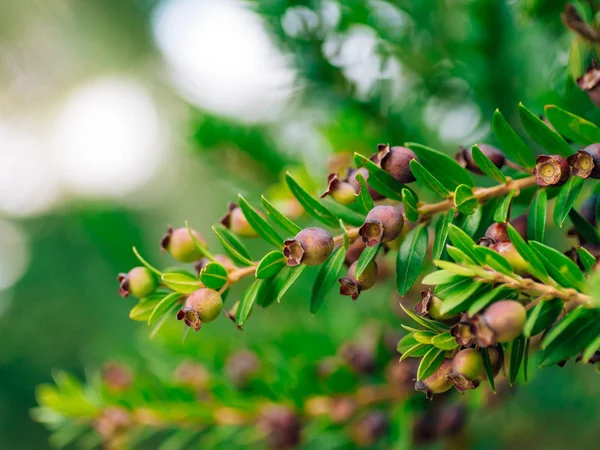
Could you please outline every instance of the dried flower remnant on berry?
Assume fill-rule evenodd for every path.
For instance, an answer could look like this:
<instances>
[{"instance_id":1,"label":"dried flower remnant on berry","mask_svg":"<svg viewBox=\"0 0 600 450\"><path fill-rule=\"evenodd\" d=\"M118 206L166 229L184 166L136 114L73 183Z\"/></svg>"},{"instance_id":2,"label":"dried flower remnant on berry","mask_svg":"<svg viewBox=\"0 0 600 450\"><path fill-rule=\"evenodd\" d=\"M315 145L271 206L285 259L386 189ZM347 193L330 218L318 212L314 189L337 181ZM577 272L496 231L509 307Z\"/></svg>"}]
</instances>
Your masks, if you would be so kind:
<instances>
[{"instance_id":1,"label":"dried flower remnant on berry","mask_svg":"<svg viewBox=\"0 0 600 450\"><path fill-rule=\"evenodd\" d=\"M221 311L223 304L222 299L218 292L214 290L206 288L201 288L188 296L185 303L184 307L177 312L177 320L183 320L186 325L192 328L198 332L204 322L210 322L217 318Z\"/></svg>"},{"instance_id":2,"label":"dried flower remnant on berry","mask_svg":"<svg viewBox=\"0 0 600 450\"><path fill-rule=\"evenodd\" d=\"M388 205L380 205L374 207L367 215L364 223L360 228L358 233L367 246L373 247L382 242L391 242L399 236L404 226L404 218L402 212L396 207Z\"/></svg>"},{"instance_id":3,"label":"dried flower remnant on berry","mask_svg":"<svg viewBox=\"0 0 600 450\"><path fill-rule=\"evenodd\" d=\"M536 182L539 186L561 186L566 182L570 174L570 167L568 161L563 157L559 155L540 155L536 160L536 164L533 170L533 175L535 176Z\"/></svg>"},{"instance_id":4,"label":"dried flower remnant on berry","mask_svg":"<svg viewBox=\"0 0 600 450\"><path fill-rule=\"evenodd\" d=\"M414 182L415 178L410 169L410 161L418 159L412 150L405 147L399 146L390 147L390 144L379 144L378 147L377 157L380 167L398 181L403 184Z\"/></svg>"},{"instance_id":5,"label":"dried flower remnant on berry","mask_svg":"<svg viewBox=\"0 0 600 450\"><path fill-rule=\"evenodd\" d=\"M435 320L443 321L452 319L458 315L449 313L443 314L441 312L441 308L443 300L436 296L429 290L423 290L420 292L421 298L420 302L415 307L416 313L421 316L427 316Z\"/></svg>"},{"instance_id":6,"label":"dried flower remnant on berry","mask_svg":"<svg viewBox=\"0 0 600 450\"><path fill-rule=\"evenodd\" d=\"M236 203L229 202L227 212L220 221L222 225L236 234L243 237L256 237L257 233L256 232L249 223L242 210Z\"/></svg>"},{"instance_id":7,"label":"dried flower remnant on berry","mask_svg":"<svg viewBox=\"0 0 600 450\"><path fill-rule=\"evenodd\" d=\"M594 169L595 165L593 157L586 151L580 150L575 154L568 157L567 160L571 168L573 176L574 175L585 179L589 177Z\"/></svg>"},{"instance_id":8,"label":"dried flower remnant on berry","mask_svg":"<svg viewBox=\"0 0 600 450\"><path fill-rule=\"evenodd\" d=\"M330 174L328 177L328 183L327 188L320 197L323 198L330 195L336 202L346 205L355 201L358 190L351 184L345 180L341 180L337 174Z\"/></svg>"},{"instance_id":9,"label":"dried flower remnant on berry","mask_svg":"<svg viewBox=\"0 0 600 450\"><path fill-rule=\"evenodd\" d=\"M377 279L377 265L375 261L371 261L360 276L356 279L355 274L357 262L353 263L350 267L346 276L338 280L341 285L340 288L340 294L346 296L351 296L353 300L356 300L359 296L361 292L369 289L374 285Z\"/></svg>"}]
</instances>

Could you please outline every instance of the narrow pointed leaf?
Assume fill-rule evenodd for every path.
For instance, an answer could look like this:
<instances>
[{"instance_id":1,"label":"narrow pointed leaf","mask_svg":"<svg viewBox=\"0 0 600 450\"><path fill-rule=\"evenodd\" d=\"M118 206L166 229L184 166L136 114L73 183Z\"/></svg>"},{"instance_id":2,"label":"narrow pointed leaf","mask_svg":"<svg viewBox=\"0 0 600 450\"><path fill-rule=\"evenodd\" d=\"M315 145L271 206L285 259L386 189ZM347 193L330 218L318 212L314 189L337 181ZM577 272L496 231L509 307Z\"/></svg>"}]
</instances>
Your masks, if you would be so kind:
<instances>
[{"instance_id":1,"label":"narrow pointed leaf","mask_svg":"<svg viewBox=\"0 0 600 450\"><path fill-rule=\"evenodd\" d=\"M350 241L348 235L347 229L342 219L339 220L340 227L343 237L343 246L347 251L350 245Z\"/></svg>"},{"instance_id":2,"label":"narrow pointed leaf","mask_svg":"<svg viewBox=\"0 0 600 450\"><path fill-rule=\"evenodd\" d=\"M244 197L240 194L238 195L239 205L246 219L255 232L266 241L277 247L281 247L283 243L283 238L278 233L261 215L255 208L250 205Z\"/></svg>"},{"instance_id":3,"label":"narrow pointed leaf","mask_svg":"<svg viewBox=\"0 0 600 450\"><path fill-rule=\"evenodd\" d=\"M337 227L338 219L322 204L312 196L288 173L285 173L285 180L291 192L301 205L305 209L306 213L310 215L324 224L331 227Z\"/></svg>"},{"instance_id":4,"label":"narrow pointed leaf","mask_svg":"<svg viewBox=\"0 0 600 450\"><path fill-rule=\"evenodd\" d=\"M419 365L417 376L417 380L423 380L431 375L440 367L443 362L445 358L445 351L437 348L433 346L423 357Z\"/></svg>"},{"instance_id":5,"label":"narrow pointed leaf","mask_svg":"<svg viewBox=\"0 0 600 450\"><path fill-rule=\"evenodd\" d=\"M204 267L200 273L199 277L203 284L208 288L218 290L222 288L228 281L228 277L227 270L220 263L211 262Z\"/></svg>"},{"instance_id":6,"label":"narrow pointed leaf","mask_svg":"<svg viewBox=\"0 0 600 450\"><path fill-rule=\"evenodd\" d=\"M475 261L464 253L464 252L456 247L449 245L447 245L446 249L449 255L456 263L460 264L471 265L475 265ZM479 249L474 249L477 250Z\"/></svg>"},{"instance_id":7,"label":"narrow pointed leaf","mask_svg":"<svg viewBox=\"0 0 600 450\"><path fill-rule=\"evenodd\" d=\"M333 215L347 223L354 226L359 227L364 223L366 216L364 213L359 212L352 209L348 206L338 203L330 197L323 198L323 204Z\"/></svg>"},{"instance_id":8,"label":"narrow pointed leaf","mask_svg":"<svg viewBox=\"0 0 600 450\"><path fill-rule=\"evenodd\" d=\"M482 310L494 301L504 299L509 299L518 296L518 292L510 288L505 285L500 285L478 297L471 305L468 310L469 316L473 316Z\"/></svg>"},{"instance_id":9,"label":"narrow pointed leaf","mask_svg":"<svg viewBox=\"0 0 600 450\"><path fill-rule=\"evenodd\" d=\"M453 350L458 347L456 340L456 338L449 333L444 333L434 336L431 341L431 344L438 348L442 350L447 351Z\"/></svg>"},{"instance_id":10,"label":"narrow pointed leaf","mask_svg":"<svg viewBox=\"0 0 600 450\"><path fill-rule=\"evenodd\" d=\"M356 180L357 180L360 186L360 191L357 196L358 202L362 207L363 210L367 213L374 208L374 202L369 192L367 184L362 174L358 173L356 176Z\"/></svg>"},{"instance_id":11,"label":"narrow pointed leaf","mask_svg":"<svg viewBox=\"0 0 600 450\"><path fill-rule=\"evenodd\" d=\"M548 202L547 193L546 189L539 189L533 199L529 209L529 213L527 221L527 235L531 240L535 240L542 243L544 241Z\"/></svg>"},{"instance_id":12,"label":"narrow pointed leaf","mask_svg":"<svg viewBox=\"0 0 600 450\"><path fill-rule=\"evenodd\" d=\"M425 225L421 225L410 231L402 243L398 254L396 267L398 291L402 297L407 293L416 281L423 266L427 251L428 243L428 231Z\"/></svg>"},{"instance_id":13,"label":"narrow pointed leaf","mask_svg":"<svg viewBox=\"0 0 600 450\"><path fill-rule=\"evenodd\" d=\"M546 116L549 121L557 131L559 133L569 139L577 143L587 145L600 142L600 129L594 124L582 118L564 110L554 105L546 105L545 110Z\"/></svg>"},{"instance_id":14,"label":"narrow pointed leaf","mask_svg":"<svg viewBox=\"0 0 600 450\"><path fill-rule=\"evenodd\" d=\"M154 273L160 278L162 276L162 272L161 272L157 269L151 265L141 256L136 247L132 248L134 254L141 264Z\"/></svg>"},{"instance_id":15,"label":"narrow pointed leaf","mask_svg":"<svg viewBox=\"0 0 600 450\"><path fill-rule=\"evenodd\" d=\"M567 182L561 187L556 202L554 212L554 222L560 227L561 227L578 197L583 186L583 179L579 177L571 176Z\"/></svg>"},{"instance_id":16,"label":"narrow pointed leaf","mask_svg":"<svg viewBox=\"0 0 600 450\"><path fill-rule=\"evenodd\" d=\"M521 103L519 106L519 114L524 127L533 139L546 150L552 154L558 154L566 157L570 156L573 152L568 143L557 133L542 121L539 117L529 110Z\"/></svg>"},{"instance_id":17,"label":"narrow pointed leaf","mask_svg":"<svg viewBox=\"0 0 600 450\"><path fill-rule=\"evenodd\" d=\"M483 263L484 261L480 259L480 257L476 251L476 244L464 231L453 224L449 224L449 236L451 241L453 245L465 253L472 260L479 263Z\"/></svg>"},{"instance_id":18,"label":"narrow pointed leaf","mask_svg":"<svg viewBox=\"0 0 600 450\"><path fill-rule=\"evenodd\" d=\"M362 252L357 262L357 265L355 269L355 278L360 277L364 271L376 256L378 252L381 247L381 243L376 246L372 247L366 247Z\"/></svg>"},{"instance_id":19,"label":"narrow pointed leaf","mask_svg":"<svg viewBox=\"0 0 600 450\"><path fill-rule=\"evenodd\" d=\"M410 333L406 335L398 342L397 347L397 351L401 354L402 354L413 346L418 344L412 333Z\"/></svg>"},{"instance_id":20,"label":"narrow pointed leaf","mask_svg":"<svg viewBox=\"0 0 600 450\"><path fill-rule=\"evenodd\" d=\"M272 251L264 256L256 268L255 277L259 279L265 279L270 278L275 276L286 266L285 259L281 251Z\"/></svg>"},{"instance_id":21,"label":"narrow pointed leaf","mask_svg":"<svg viewBox=\"0 0 600 450\"><path fill-rule=\"evenodd\" d=\"M496 110L492 119L492 129L494 134L500 143L500 147L509 159L526 168L533 168L535 165L535 157L532 151L522 140L510 126L499 110Z\"/></svg>"},{"instance_id":22,"label":"narrow pointed leaf","mask_svg":"<svg viewBox=\"0 0 600 450\"><path fill-rule=\"evenodd\" d=\"M580 236L584 238L587 243L596 245L600 245L600 234L598 233L598 229L591 224L586 220L573 208L571 208L568 214L571 221L576 231Z\"/></svg>"},{"instance_id":23,"label":"narrow pointed leaf","mask_svg":"<svg viewBox=\"0 0 600 450\"><path fill-rule=\"evenodd\" d=\"M303 229L296 224L277 209L262 195L261 200L263 205L270 219L274 222L281 228L285 230L292 235L295 235Z\"/></svg>"},{"instance_id":24,"label":"narrow pointed leaf","mask_svg":"<svg viewBox=\"0 0 600 450\"><path fill-rule=\"evenodd\" d=\"M441 314L454 314L466 309L471 306L474 301L482 295L489 289L489 285L484 285L480 282L475 282L471 281L472 282L462 288L456 288L446 292L442 298L443 300L440 310Z\"/></svg>"},{"instance_id":25,"label":"narrow pointed leaf","mask_svg":"<svg viewBox=\"0 0 600 450\"><path fill-rule=\"evenodd\" d=\"M282 283L279 291L276 298L277 302L281 302L281 300L286 293L293 284L307 267L306 265L302 265L295 267L287 267L283 269L279 276L285 276L285 282Z\"/></svg>"},{"instance_id":26,"label":"narrow pointed leaf","mask_svg":"<svg viewBox=\"0 0 600 450\"><path fill-rule=\"evenodd\" d=\"M156 322L148 338L151 340L156 336L158 332L166 322L168 320L171 318L174 318L174 310L178 308L178 304L176 300L174 303L169 303L167 308L155 316L159 318L153 322Z\"/></svg>"},{"instance_id":27,"label":"narrow pointed leaf","mask_svg":"<svg viewBox=\"0 0 600 450\"><path fill-rule=\"evenodd\" d=\"M482 348L484 349L481 349L484 365L486 376L490 385L490 387L494 393L496 392L495 387L494 379L493 370L490 359L488 349L486 348Z\"/></svg>"},{"instance_id":28,"label":"narrow pointed leaf","mask_svg":"<svg viewBox=\"0 0 600 450\"><path fill-rule=\"evenodd\" d=\"M250 314L257 299L261 287L265 280L254 279L256 280L247 288L242 297L239 304L237 309L236 320L236 324L239 326L243 326Z\"/></svg>"},{"instance_id":29,"label":"narrow pointed leaf","mask_svg":"<svg viewBox=\"0 0 600 450\"><path fill-rule=\"evenodd\" d=\"M315 314L321 307L327 295L337 283L337 281L342 271L346 252L344 248L340 247L335 251L321 267L317 275L312 291L310 310L312 314Z\"/></svg>"},{"instance_id":30,"label":"narrow pointed leaf","mask_svg":"<svg viewBox=\"0 0 600 450\"><path fill-rule=\"evenodd\" d=\"M513 275L513 269L505 258L500 254L487 247L480 246L474 249L478 256L480 261L497 271L503 273L507 275Z\"/></svg>"},{"instance_id":31,"label":"narrow pointed leaf","mask_svg":"<svg viewBox=\"0 0 600 450\"><path fill-rule=\"evenodd\" d=\"M409 309L405 308L403 304L400 301L400 306L403 311L415 322L425 328L432 331L439 332L445 332L449 330L449 327L446 325L433 320L418 316L414 312Z\"/></svg>"},{"instance_id":32,"label":"narrow pointed leaf","mask_svg":"<svg viewBox=\"0 0 600 450\"><path fill-rule=\"evenodd\" d=\"M409 165L411 172L417 181L419 185L423 185L439 195L445 199L450 197L450 191L432 174L416 160L411 160Z\"/></svg>"},{"instance_id":33,"label":"narrow pointed leaf","mask_svg":"<svg viewBox=\"0 0 600 450\"><path fill-rule=\"evenodd\" d=\"M355 153L354 156L354 160L357 167L363 167L367 169L369 173L368 184L378 192L386 197L400 201L402 201L401 192L406 186L398 181L373 162L361 154Z\"/></svg>"},{"instance_id":34,"label":"narrow pointed leaf","mask_svg":"<svg viewBox=\"0 0 600 450\"><path fill-rule=\"evenodd\" d=\"M450 209L444 214L440 215L437 222L435 232L435 236L433 245L432 258L435 260L440 259L445 247L448 235L449 226L452 222L454 217L454 210Z\"/></svg>"},{"instance_id":35,"label":"narrow pointed leaf","mask_svg":"<svg viewBox=\"0 0 600 450\"><path fill-rule=\"evenodd\" d=\"M467 267L447 261L441 260L434 260L434 264L438 267L454 274L461 278L470 278L474 276L475 272L469 267Z\"/></svg>"},{"instance_id":36,"label":"narrow pointed leaf","mask_svg":"<svg viewBox=\"0 0 600 450\"><path fill-rule=\"evenodd\" d=\"M540 302L528 311L528 316L524 327L523 334L525 337L529 338L538 334L546 330L556 321L563 309L563 302L559 299L548 299Z\"/></svg>"},{"instance_id":37,"label":"narrow pointed leaf","mask_svg":"<svg viewBox=\"0 0 600 450\"><path fill-rule=\"evenodd\" d=\"M236 262L241 265L248 266L253 265L248 252L239 239L225 228L215 224L212 228L214 232L224 248L227 254Z\"/></svg>"},{"instance_id":38,"label":"narrow pointed leaf","mask_svg":"<svg viewBox=\"0 0 600 450\"><path fill-rule=\"evenodd\" d=\"M202 282L195 277L179 273L165 273L161 278L162 282L168 287L177 292L185 294L189 294L197 290L202 286Z\"/></svg>"},{"instance_id":39,"label":"narrow pointed leaf","mask_svg":"<svg viewBox=\"0 0 600 450\"><path fill-rule=\"evenodd\" d=\"M410 357L421 357L428 353L432 347L431 345L417 343L411 347L401 354L400 361L402 361Z\"/></svg>"},{"instance_id":40,"label":"narrow pointed leaf","mask_svg":"<svg viewBox=\"0 0 600 450\"><path fill-rule=\"evenodd\" d=\"M414 223L418 222L419 218L418 205L418 199L415 194L411 191L407 189L403 189L402 192L404 211L408 220Z\"/></svg>"},{"instance_id":41,"label":"narrow pointed leaf","mask_svg":"<svg viewBox=\"0 0 600 450\"><path fill-rule=\"evenodd\" d=\"M587 272L590 272L593 268L596 262L596 258L587 250L583 247L578 247L577 250L579 258L584 267Z\"/></svg>"},{"instance_id":42,"label":"narrow pointed leaf","mask_svg":"<svg viewBox=\"0 0 600 450\"><path fill-rule=\"evenodd\" d=\"M551 281L545 266L542 262L539 257L523 239L521 236L509 222L507 225L507 229L510 240L513 244L518 252L528 264L528 271L537 278L546 283L551 283Z\"/></svg>"},{"instance_id":43,"label":"narrow pointed leaf","mask_svg":"<svg viewBox=\"0 0 600 450\"><path fill-rule=\"evenodd\" d=\"M494 214L494 222L505 223L508 219L509 213L512 200L516 190L511 190L502 200L496 210Z\"/></svg>"},{"instance_id":44,"label":"narrow pointed leaf","mask_svg":"<svg viewBox=\"0 0 600 450\"><path fill-rule=\"evenodd\" d=\"M413 334L413 336L417 342L427 344L431 344L432 342L433 337L434 337L438 334L432 331L418 330Z\"/></svg>"},{"instance_id":45,"label":"narrow pointed leaf","mask_svg":"<svg viewBox=\"0 0 600 450\"><path fill-rule=\"evenodd\" d=\"M581 292L587 292L585 277L583 273L576 263L562 253L553 248L535 241L530 241L530 246L537 254L542 262L543 262L551 277L564 287L577 289Z\"/></svg>"},{"instance_id":46,"label":"narrow pointed leaf","mask_svg":"<svg viewBox=\"0 0 600 450\"><path fill-rule=\"evenodd\" d=\"M477 145L472 147L472 156L475 163L481 170L484 174L500 183L506 183L507 180L505 176L490 160L479 148Z\"/></svg>"},{"instance_id":47,"label":"narrow pointed leaf","mask_svg":"<svg viewBox=\"0 0 600 450\"><path fill-rule=\"evenodd\" d=\"M161 293L154 293L148 297L142 298L130 311L129 315L130 319L137 321L147 321L154 310L158 304L167 294Z\"/></svg>"},{"instance_id":48,"label":"narrow pointed leaf","mask_svg":"<svg viewBox=\"0 0 600 450\"><path fill-rule=\"evenodd\" d=\"M582 355L582 362L586 364L587 364L592 357L596 352L600 350L600 334L599 334L594 341L591 342L585 349Z\"/></svg>"},{"instance_id":49,"label":"narrow pointed leaf","mask_svg":"<svg viewBox=\"0 0 600 450\"><path fill-rule=\"evenodd\" d=\"M473 186L473 181L469 172L458 164L458 162L446 154L423 145L416 143L406 143L405 145L415 153L420 163L449 190L455 190L459 185L463 184L469 186Z\"/></svg>"},{"instance_id":50,"label":"narrow pointed leaf","mask_svg":"<svg viewBox=\"0 0 600 450\"><path fill-rule=\"evenodd\" d=\"M440 284L451 283L459 280L460 278L453 273L449 271L445 270L440 270L435 272L430 273L423 278L422 284L429 285L436 285Z\"/></svg>"},{"instance_id":51,"label":"narrow pointed leaf","mask_svg":"<svg viewBox=\"0 0 600 450\"><path fill-rule=\"evenodd\" d=\"M462 184L456 188L454 195L454 203L458 211L463 214L468 215L472 214L477 207L478 203L477 199L473 196L473 192L472 188L466 185Z\"/></svg>"},{"instance_id":52,"label":"narrow pointed leaf","mask_svg":"<svg viewBox=\"0 0 600 450\"><path fill-rule=\"evenodd\" d=\"M179 299L181 298L182 294L176 292L174 293L168 294L157 304L155 308L152 312L148 319L148 324L151 325L155 317L160 317L168 311L175 305L177 304Z\"/></svg>"},{"instance_id":53,"label":"narrow pointed leaf","mask_svg":"<svg viewBox=\"0 0 600 450\"><path fill-rule=\"evenodd\" d=\"M518 375L523 359L524 352L525 348L525 338L519 336L514 340L509 343L509 369L508 374L509 384L512 386Z\"/></svg>"}]
</instances>

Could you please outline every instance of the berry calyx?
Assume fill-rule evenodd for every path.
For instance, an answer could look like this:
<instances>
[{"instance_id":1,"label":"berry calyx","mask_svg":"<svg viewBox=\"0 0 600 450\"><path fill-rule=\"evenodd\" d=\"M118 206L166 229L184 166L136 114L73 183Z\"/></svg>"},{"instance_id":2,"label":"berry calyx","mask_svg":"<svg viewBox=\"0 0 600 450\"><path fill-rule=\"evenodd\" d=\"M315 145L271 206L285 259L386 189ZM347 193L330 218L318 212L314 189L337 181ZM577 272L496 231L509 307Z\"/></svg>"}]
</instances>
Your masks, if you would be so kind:
<instances>
[{"instance_id":1,"label":"berry calyx","mask_svg":"<svg viewBox=\"0 0 600 450\"><path fill-rule=\"evenodd\" d=\"M284 241L285 246L283 251L284 255L287 259L287 266L297 266L301 264L312 266L324 263L332 253L334 246L333 236L328 232L320 228L311 227L301 230L293 239Z\"/></svg>"}]
</instances>

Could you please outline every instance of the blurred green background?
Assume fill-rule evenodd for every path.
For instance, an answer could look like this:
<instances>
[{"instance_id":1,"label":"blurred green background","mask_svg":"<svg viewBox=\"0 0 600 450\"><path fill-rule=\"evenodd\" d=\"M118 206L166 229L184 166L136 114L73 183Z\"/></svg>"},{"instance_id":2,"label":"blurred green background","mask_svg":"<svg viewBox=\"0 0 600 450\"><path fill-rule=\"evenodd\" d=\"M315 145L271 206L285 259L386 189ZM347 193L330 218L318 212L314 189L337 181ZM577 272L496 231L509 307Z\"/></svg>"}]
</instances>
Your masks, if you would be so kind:
<instances>
[{"instance_id":1,"label":"blurred green background","mask_svg":"<svg viewBox=\"0 0 600 450\"><path fill-rule=\"evenodd\" d=\"M497 106L517 128L516 107L520 100L536 113L552 102L598 123L599 112L573 82L566 69L571 38L558 18L565 2L553 0L500 1L496 0L336 0L243 2L234 0L0 0L0 449L49 449L47 430L29 418L36 384L48 381L55 367L79 373L111 359L134 363L168 344L174 354L213 348L217 339L229 348L251 345L277 346L282 336L330 336L332 352L368 318L385 318L391 303L391 288L364 295L356 305L336 298L315 318L310 317L302 287L289 302L255 313L243 334L224 320L181 343L179 337L160 336L149 344L147 326L127 319L133 302L117 296L116 274L137 264L130 247L134 246L159 266L171 264L157 244L168 223L180 227L186 219L216 245L208 230L239 191L255 200L287 167L304 166L319 188L323 186L327 163L333 152L373 152L378 142L417 141L453 153L458 146L489 140L491 115ZM471 418L468 427L476 448L597 448L595 424L599 419L600 383L590 368L571 365L544 370L502 405Z\"/></svg>"}]
</instances>

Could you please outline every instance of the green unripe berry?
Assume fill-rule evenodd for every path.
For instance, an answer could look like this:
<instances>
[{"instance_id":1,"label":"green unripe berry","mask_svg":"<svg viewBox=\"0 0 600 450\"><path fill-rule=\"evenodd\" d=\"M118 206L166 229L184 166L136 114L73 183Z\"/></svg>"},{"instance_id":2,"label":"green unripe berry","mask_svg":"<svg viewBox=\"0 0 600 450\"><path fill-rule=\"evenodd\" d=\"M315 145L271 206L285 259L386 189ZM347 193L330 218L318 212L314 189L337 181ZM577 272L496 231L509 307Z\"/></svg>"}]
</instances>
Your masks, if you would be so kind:
<instances>
[{"instance_id":1,"label":"green unripe berry","mask_svg":"<svg viewBox=\"0 0 600 450\"><path fill-rule=\"evenodd\" d=\"M305 264L310 266L322 264L328 259L332 252L334 247L334 243L332 235L325 230L315 227L312 227L301 230L292 240L286 240L283 252L285 257L288 258L287 263L288 266L296 266L300 264Z\"/></svg>"},{"instance_id":2,"label":"green unripe berry","mask_svg":"<svg viewBox=\"0 0 600 450\"><path fill-rule=\"evenodd\" d=\"M380 205L375 207L368 213L364 223L359 230L359 234L366 245L371 247L375 246L381 242L390 242L397 238L400 234L404 226L404 218L402 212L396 207L388 205Z\"/></svg>"},{"instance_id":3,"label":"green unripe berry","mask_svg":"<svg viewBox=\"0 0 600 450\"><path fill-rule=\"evenodd\" d=\"M485 324L493 333L495 342L502 343L509 342L521 335L527 316L526 310L522 304L513 300L504 300L491 304L482 314L482 318Z\"/></svg>"},{"instance_id":4,"label":"green unripe berry","mask_svg":"<svg viewBox=\"0 0 600 450\"><path fill-rule=\"evenodd\" d=\"M188 296L184 307L178 311L177 320L184 320L185 324L191 327L198 332L203 322L210 322L216 319L219 315L223 306L222 298L218 292L214 290L206 288L201 288Z\"/></svg>"},{"instance_id":5,"label":"green unripe berry","mask_svg":"<svg viewBox=\"0 0 600 450\"><path fill-rule=\"evenodd\" d=\"M452 359L452 372L449 376L454 383L456 388L462 392L468 389L472 389L478 386L481 379L485 376L485 372L483 358L479 351L473 348L470 348L459 351Z\"/></svg>"},{"instance_id":6,"label":"green unripe berry","mask_svg":"<svg viewBox=\"0 0 600 450\"><path fill-rule=\"evenodd\" d=\"M340 204L346 205L355 201L358 190L351 184L348 181L340 180L338 174L330 174L328 177L328 186L325 192L319 197L323 198L329 195Z\"/></svg>"},{"instance_id":7,"label":"green unripe berry","mask_svg":"<svg viewBox=\"0 0 600 450\"><path fill-rule=\"evenodd\" d=\"M117 278L120 283L119 290L120 295L125 298L130 294L136 297L141 298L146 297L155 292L158 286L158 281L155 275L148 268L141 266L132 269L126 274L123 273L119 274Z\"/></svg>"},{"instance_id":8,"label":"green unripe berry","mask_svg":"<svg viewBox=\"0 0 600 450\"><path fill-rule=\"evenodd\" d=\"M341 295L351 296L353 300L356 300L362 291L370 289L375 284L377 277L377 264L373 259L358 278L355 277L355 273L358 262L354 262L350 267L346 276L337 280L341 283L340 290Z\"/></svg>"},{"instance_id":9,"label":"green unripe berry","mask_svg":"<svg viewBox=\"0 0 600 450\"><path fill-rule=\"evenodd\" d=\"M249 223L242 210L236 203L229 203L227 212L221 220L221 224L236 234L243 237L256 237L257 233L256 232Z\"/></svg>"},{"instance_id":10,"label":"green unripe berry","mask_svg":"<svg viewBox=\"0 0 600 450\"><path fill-rule=\"evenodd\" d=\"M452 360L448 359L445 359L437 370L431 375L423 380L415 382L415 390L424 391L426 394L427 398L432 398L433 394L437 394L445 392L452 388L454 384L452 380L448 377L452 371Z\"/></svg>"},{"instance_id":11,"label":"green unripe berry","mask_svg":"<svg viewBox=\"0 0 600 450\"><path fill-rule=\"evenodd\" d=\"M435 320L442 321L452 319L458 315L449 313L441 314L441 307L443 303L442 299L432 294L431 290L421 290L421 300L415 307L415 311L421 316L428 316Z\"/></svg>"},{"instance_id":12,"label":"green unripe berry","mask_svg":"<svg viewBox=\"0 0 600 450\"><path fill-rule=\"evenodd\" d=\"M490 246L490 248L498 253L505 258L515 272L520 275L526 274L528 269L528 264L518 252L515 247L511 242L498 242Z\"/></svg>"},{"instance_id":13,"label":"green unripe berry","mask_svg":"<svg viewBox=\"0 0 600 450\"><path fill-rule=\"evenodd\" d=\"M202 258L203 254L198 248L188 229L184 227L173 230L174 229L168 226L167 233L161 240L161 247L166 250L179 262L187 263L196 261ZM206 242L200 234L194 230L190 230L192 234L201 245L206 246Z\"/></svg>"}]
</instances>

